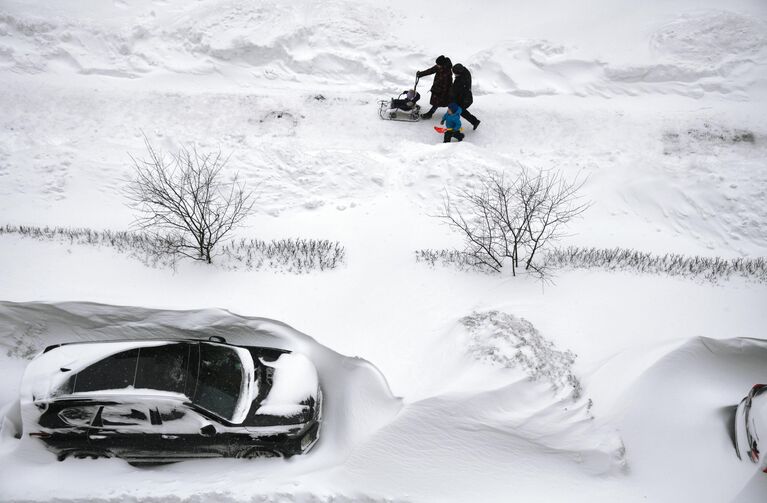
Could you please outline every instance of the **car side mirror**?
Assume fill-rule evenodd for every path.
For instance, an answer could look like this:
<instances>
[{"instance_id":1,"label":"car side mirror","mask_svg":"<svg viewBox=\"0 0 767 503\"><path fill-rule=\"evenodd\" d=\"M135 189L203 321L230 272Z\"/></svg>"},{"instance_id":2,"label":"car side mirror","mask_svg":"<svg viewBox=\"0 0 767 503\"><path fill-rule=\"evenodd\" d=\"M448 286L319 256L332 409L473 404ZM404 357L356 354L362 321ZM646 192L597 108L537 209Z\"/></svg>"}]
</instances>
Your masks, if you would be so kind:
<instances>
[{"instance_id":1,"label":"car side mirror","mask_svg":"<svg viewBox=\"0 0 767 503\"><path fill-rule=\"evenodd\" d=\"M213 436L217 433L216 429L212 424L208 424L200 429L201 436L202 435L207 437L211 437Z\"/></svg>"}]
</instances>

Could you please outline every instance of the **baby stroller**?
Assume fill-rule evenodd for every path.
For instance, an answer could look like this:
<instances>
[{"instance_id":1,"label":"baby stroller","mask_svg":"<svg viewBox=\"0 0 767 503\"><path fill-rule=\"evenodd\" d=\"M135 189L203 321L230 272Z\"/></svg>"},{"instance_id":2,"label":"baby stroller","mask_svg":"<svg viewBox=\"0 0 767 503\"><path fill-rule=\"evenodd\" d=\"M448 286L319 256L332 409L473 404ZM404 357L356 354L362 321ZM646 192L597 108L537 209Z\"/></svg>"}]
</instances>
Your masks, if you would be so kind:
<instances>
[{"instance_id":1,"label":"baby stroller","mask_svg":"<svg viewBox=\"0 0 767 503\"><path fill-rule=\"evenodd\" d=\"M420 99L420 95L416 90L418 79L417 77L413 89L404 91L399 96L388 101L384 100L379 101L379 116L385 120L395 120L400 121L415 122L420 120L420 106L416 102Z\"/></svg>"}]
</instances>

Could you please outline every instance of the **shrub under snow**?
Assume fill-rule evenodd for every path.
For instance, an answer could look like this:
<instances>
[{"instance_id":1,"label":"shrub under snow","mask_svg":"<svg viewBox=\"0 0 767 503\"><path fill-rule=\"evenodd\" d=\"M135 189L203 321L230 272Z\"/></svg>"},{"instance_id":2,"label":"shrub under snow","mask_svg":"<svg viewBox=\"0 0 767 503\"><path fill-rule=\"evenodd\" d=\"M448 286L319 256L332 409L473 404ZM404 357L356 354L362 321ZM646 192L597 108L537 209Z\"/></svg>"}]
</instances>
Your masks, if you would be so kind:
<instances>
[{"instance_id":1,"label":"shrub under snow","mask_svg":"<svg viewBox=\"0 0 767 503\"><path fill-rule=\"evenodd\" d=\"M572 370L577 355L569 350L561 351L556 349L553 343L542 336L538 330L527 320L500 311L474 312L459 321L468 329L470 336L469 353L475 358L503 368L517 368L525 372L531 380L543 380L549 382L555 390L570 390L572 400L578 400L582 395L582 385Z\"/></svg>"}]
</instances>

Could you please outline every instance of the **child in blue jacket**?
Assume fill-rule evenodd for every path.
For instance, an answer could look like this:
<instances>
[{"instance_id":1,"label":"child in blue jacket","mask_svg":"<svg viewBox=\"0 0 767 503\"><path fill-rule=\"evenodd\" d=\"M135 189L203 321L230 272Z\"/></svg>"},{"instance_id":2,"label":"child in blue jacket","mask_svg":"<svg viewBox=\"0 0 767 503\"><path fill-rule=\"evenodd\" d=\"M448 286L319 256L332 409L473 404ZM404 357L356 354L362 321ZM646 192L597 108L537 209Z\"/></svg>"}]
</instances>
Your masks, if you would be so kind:
<instances>
[{"instance_id":1,"label":"child in blue jacket","mask_svg":"<svg viewBox=\"0 0 767 503\"><path fill-rule=\"evenodd\" d=\"M443 116L441 123L446 125L447 129L444 134L444 143L449 143L454 136L459 142L462 141L465 135L462 132L461 116L462 108L455 103L450 103L448 106L448 110Z\"/></svg>"}]
</instances>

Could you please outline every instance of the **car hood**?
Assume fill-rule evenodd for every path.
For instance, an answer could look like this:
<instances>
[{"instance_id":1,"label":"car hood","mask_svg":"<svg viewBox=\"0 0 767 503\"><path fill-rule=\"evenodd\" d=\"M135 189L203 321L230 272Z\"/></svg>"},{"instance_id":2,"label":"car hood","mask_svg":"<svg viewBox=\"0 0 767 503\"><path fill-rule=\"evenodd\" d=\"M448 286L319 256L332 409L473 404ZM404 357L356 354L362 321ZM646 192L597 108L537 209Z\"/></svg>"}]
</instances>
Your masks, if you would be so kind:
<instances>
[{"instance_id":1,"label":"car hood","mask_svg":"<svg viewBox=\"0 0 767 503\"><path fill-rule=\"evenodd\" d=\"M308 408L312 408L318 399L319 380L316 368L306 356L296 353L284 353L275 360L271 361L260 360L271 375L271 386L266 395L258 404L254 404L256 415L288 417L303 415Z\"/></svg>"}]
</instances>

